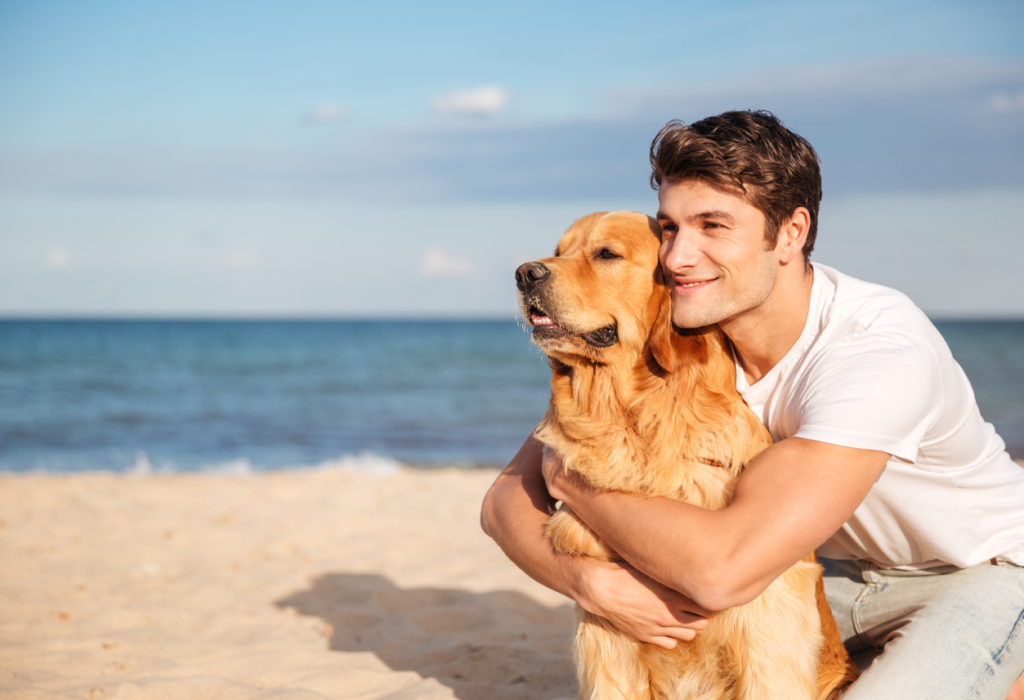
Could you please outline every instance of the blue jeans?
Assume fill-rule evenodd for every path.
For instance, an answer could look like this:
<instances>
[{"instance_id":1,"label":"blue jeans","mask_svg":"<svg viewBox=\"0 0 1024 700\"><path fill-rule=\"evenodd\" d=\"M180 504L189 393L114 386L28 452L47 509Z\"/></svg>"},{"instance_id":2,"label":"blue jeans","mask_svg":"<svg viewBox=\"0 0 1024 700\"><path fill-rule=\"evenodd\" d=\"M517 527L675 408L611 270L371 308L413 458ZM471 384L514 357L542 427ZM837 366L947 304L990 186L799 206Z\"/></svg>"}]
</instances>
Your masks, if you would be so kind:
<instances>
[{"instance_id":1,"label":"blue jeans","mask_svg":"<svg viewBox=\"0 0 1024 700\"><path fill-rule=\"evenodd\" d=\"M1003 700L1014 680L1024 672L1024 568L1005 563L980 565L964 569L949 566L919 571L883 569L865 561L843 561L820 558L824 568L826 595L847 649L865 672L844 696L844 700Z\"/></svg>"}]
</instances>

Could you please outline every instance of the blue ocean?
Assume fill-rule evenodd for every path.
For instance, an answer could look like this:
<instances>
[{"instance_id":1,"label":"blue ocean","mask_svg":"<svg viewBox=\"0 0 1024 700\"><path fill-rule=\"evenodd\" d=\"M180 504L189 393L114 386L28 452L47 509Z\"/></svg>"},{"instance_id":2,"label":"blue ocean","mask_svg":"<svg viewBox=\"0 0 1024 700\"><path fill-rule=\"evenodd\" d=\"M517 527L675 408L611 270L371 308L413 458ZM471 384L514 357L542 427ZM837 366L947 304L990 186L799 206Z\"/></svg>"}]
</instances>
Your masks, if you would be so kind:
<instances>
[{"instance_id":1,"label":"blue ocean","mask_svg":"<svg viewBox=\"0 0 1024 700\"><path fill-rule=\"evenodd\" d=\"M397 465L504 465L543 415L547 403L549 370L542 355L529 342L529 334L513 321L73 321L0 320L0 469L11 471L42 470L57 472L105 469L118 472L205 471L243 472L333 464L368 470L393 468ZM983 416L995 425L1013 456L1024 459L1024 322L938 321L938 325L973 384Z\"/></svg>"}]
</instances>

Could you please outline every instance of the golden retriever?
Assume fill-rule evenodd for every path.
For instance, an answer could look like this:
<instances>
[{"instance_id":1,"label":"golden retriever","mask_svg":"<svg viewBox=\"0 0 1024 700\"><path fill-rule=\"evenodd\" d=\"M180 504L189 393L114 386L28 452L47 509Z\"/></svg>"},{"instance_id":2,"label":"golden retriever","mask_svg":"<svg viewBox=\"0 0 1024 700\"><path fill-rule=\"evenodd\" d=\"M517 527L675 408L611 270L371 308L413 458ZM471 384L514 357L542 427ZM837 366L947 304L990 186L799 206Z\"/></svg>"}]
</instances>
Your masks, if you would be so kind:
<instances>
[{"instance_id":1,"label":"golden retriever","mask_svg":"<svg viewBox=\"0 0 1024 700\"><path fill-rule=\"evenodd\" d=\"M592 487L676 498L711 510L728 505L738 475L748 461L771 443L770 436L736 391L735 367L724 336L716 326L683 332L671 325L671 300L659 267L660 228L652 218L632 212L594 213L575 222L562 237L554 256L522 265L516 274L523 316L533 325L533 340L550 359L553 368L551 404L535 436L559 454L567 469L577 471ZM825 601L820 569L812 554L786 571L751 603L713 614L707 628L672 650L638 642L603 619L576 607L575 655L581 695L585 700L612 699L790 700L837 697L856 676ZM614 561L622 560L565 506L551 515L545 531L557 551Z\"/></svg>"}]
</instances>

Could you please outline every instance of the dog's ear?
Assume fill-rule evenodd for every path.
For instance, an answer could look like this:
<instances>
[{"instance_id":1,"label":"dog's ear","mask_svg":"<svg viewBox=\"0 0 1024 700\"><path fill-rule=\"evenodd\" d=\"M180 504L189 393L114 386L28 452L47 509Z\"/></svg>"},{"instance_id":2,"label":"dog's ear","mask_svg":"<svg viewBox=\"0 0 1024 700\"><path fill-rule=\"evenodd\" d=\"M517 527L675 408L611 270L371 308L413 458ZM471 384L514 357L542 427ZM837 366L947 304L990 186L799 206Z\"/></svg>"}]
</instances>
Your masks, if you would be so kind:
<instances>
[{"instance_id":1,"label":"dog's ear","mask_svg":"<svg viewBox=\"0 0 1024 700\"><path fill-rule=\"evenodd\" d=\"M651 303L657 307L650 310L655 317L648 340L648 348L650 356L654 363L666 373L675 373L685 364L702 364L708 361L710 349L708 343L712 339L709 334L722 334L716 325L693 329L679 329L672 324L671 303L671 296L659 270L656 274L656 291Z\"/></svg>"},{"instance_id":2,"label":"dog's ear","mask_svg":"<svg viewBox=\"0 0 1024 700\"><path fill-rule=\"evenodd\" d=\"M667 289L663 286L659 286L657 294L660 298L655 318L648 341L648 347L652 358L657 365L667 373L675 373L685 361L688 353L686 338L678 332L672 323L671 314L671 297Z\"/></svg>"},{"instance_id":3,"label":"dog's ear","mask_svg":"<svg viewBox=\"0 0 1024 700\"><path fill-rule=\"evenodd\" d=\"M651 299L652 308L648 307L648 312L654 316L654 323L650 327L650 335L647 340L647 348L655 364L671 374L682 366L687 354L686 339L678 333L672 322L672 298L661 271L657 270L655 280L654 295Z\"/></svg>"}]
</instances>

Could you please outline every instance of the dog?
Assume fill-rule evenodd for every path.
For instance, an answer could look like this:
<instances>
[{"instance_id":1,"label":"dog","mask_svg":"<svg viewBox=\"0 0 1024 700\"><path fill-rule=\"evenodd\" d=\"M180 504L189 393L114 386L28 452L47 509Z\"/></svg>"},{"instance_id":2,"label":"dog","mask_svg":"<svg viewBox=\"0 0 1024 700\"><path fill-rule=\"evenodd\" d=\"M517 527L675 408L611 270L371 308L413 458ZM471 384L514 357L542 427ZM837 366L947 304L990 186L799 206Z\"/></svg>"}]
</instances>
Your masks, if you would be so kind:
<instances>
[{"instance_id":1,"label":"dog","mask_svg":"<svg viewBox=\"0 0 1024 700\"><path fill-rule=\"evenodd\" d=\"M546 354L553 369L551 401L535 437L558 453L565 466L596 488L675 498L708 509L721 509L730 502L736 479L746 463L771 443L770 435L737 393L735 367L725 336L717 327L681 331L671 324L671 299L657 259L662 233L655 219L634 212L595 213L575 221L559 242L553 257L524 264L515 271L522 313L531 325L534 343ZM575 660L583 700L664 700L682 698L709 700L783 700L836 698L856 676L826 602L821 573L813 553L786 571L751 603L712 614L707 628L672 650L638 642L603 619L576 607ZM549 518L544 530L556 551L611 561L622 560L564 505Z\"/></svg>"}]
</instances>

